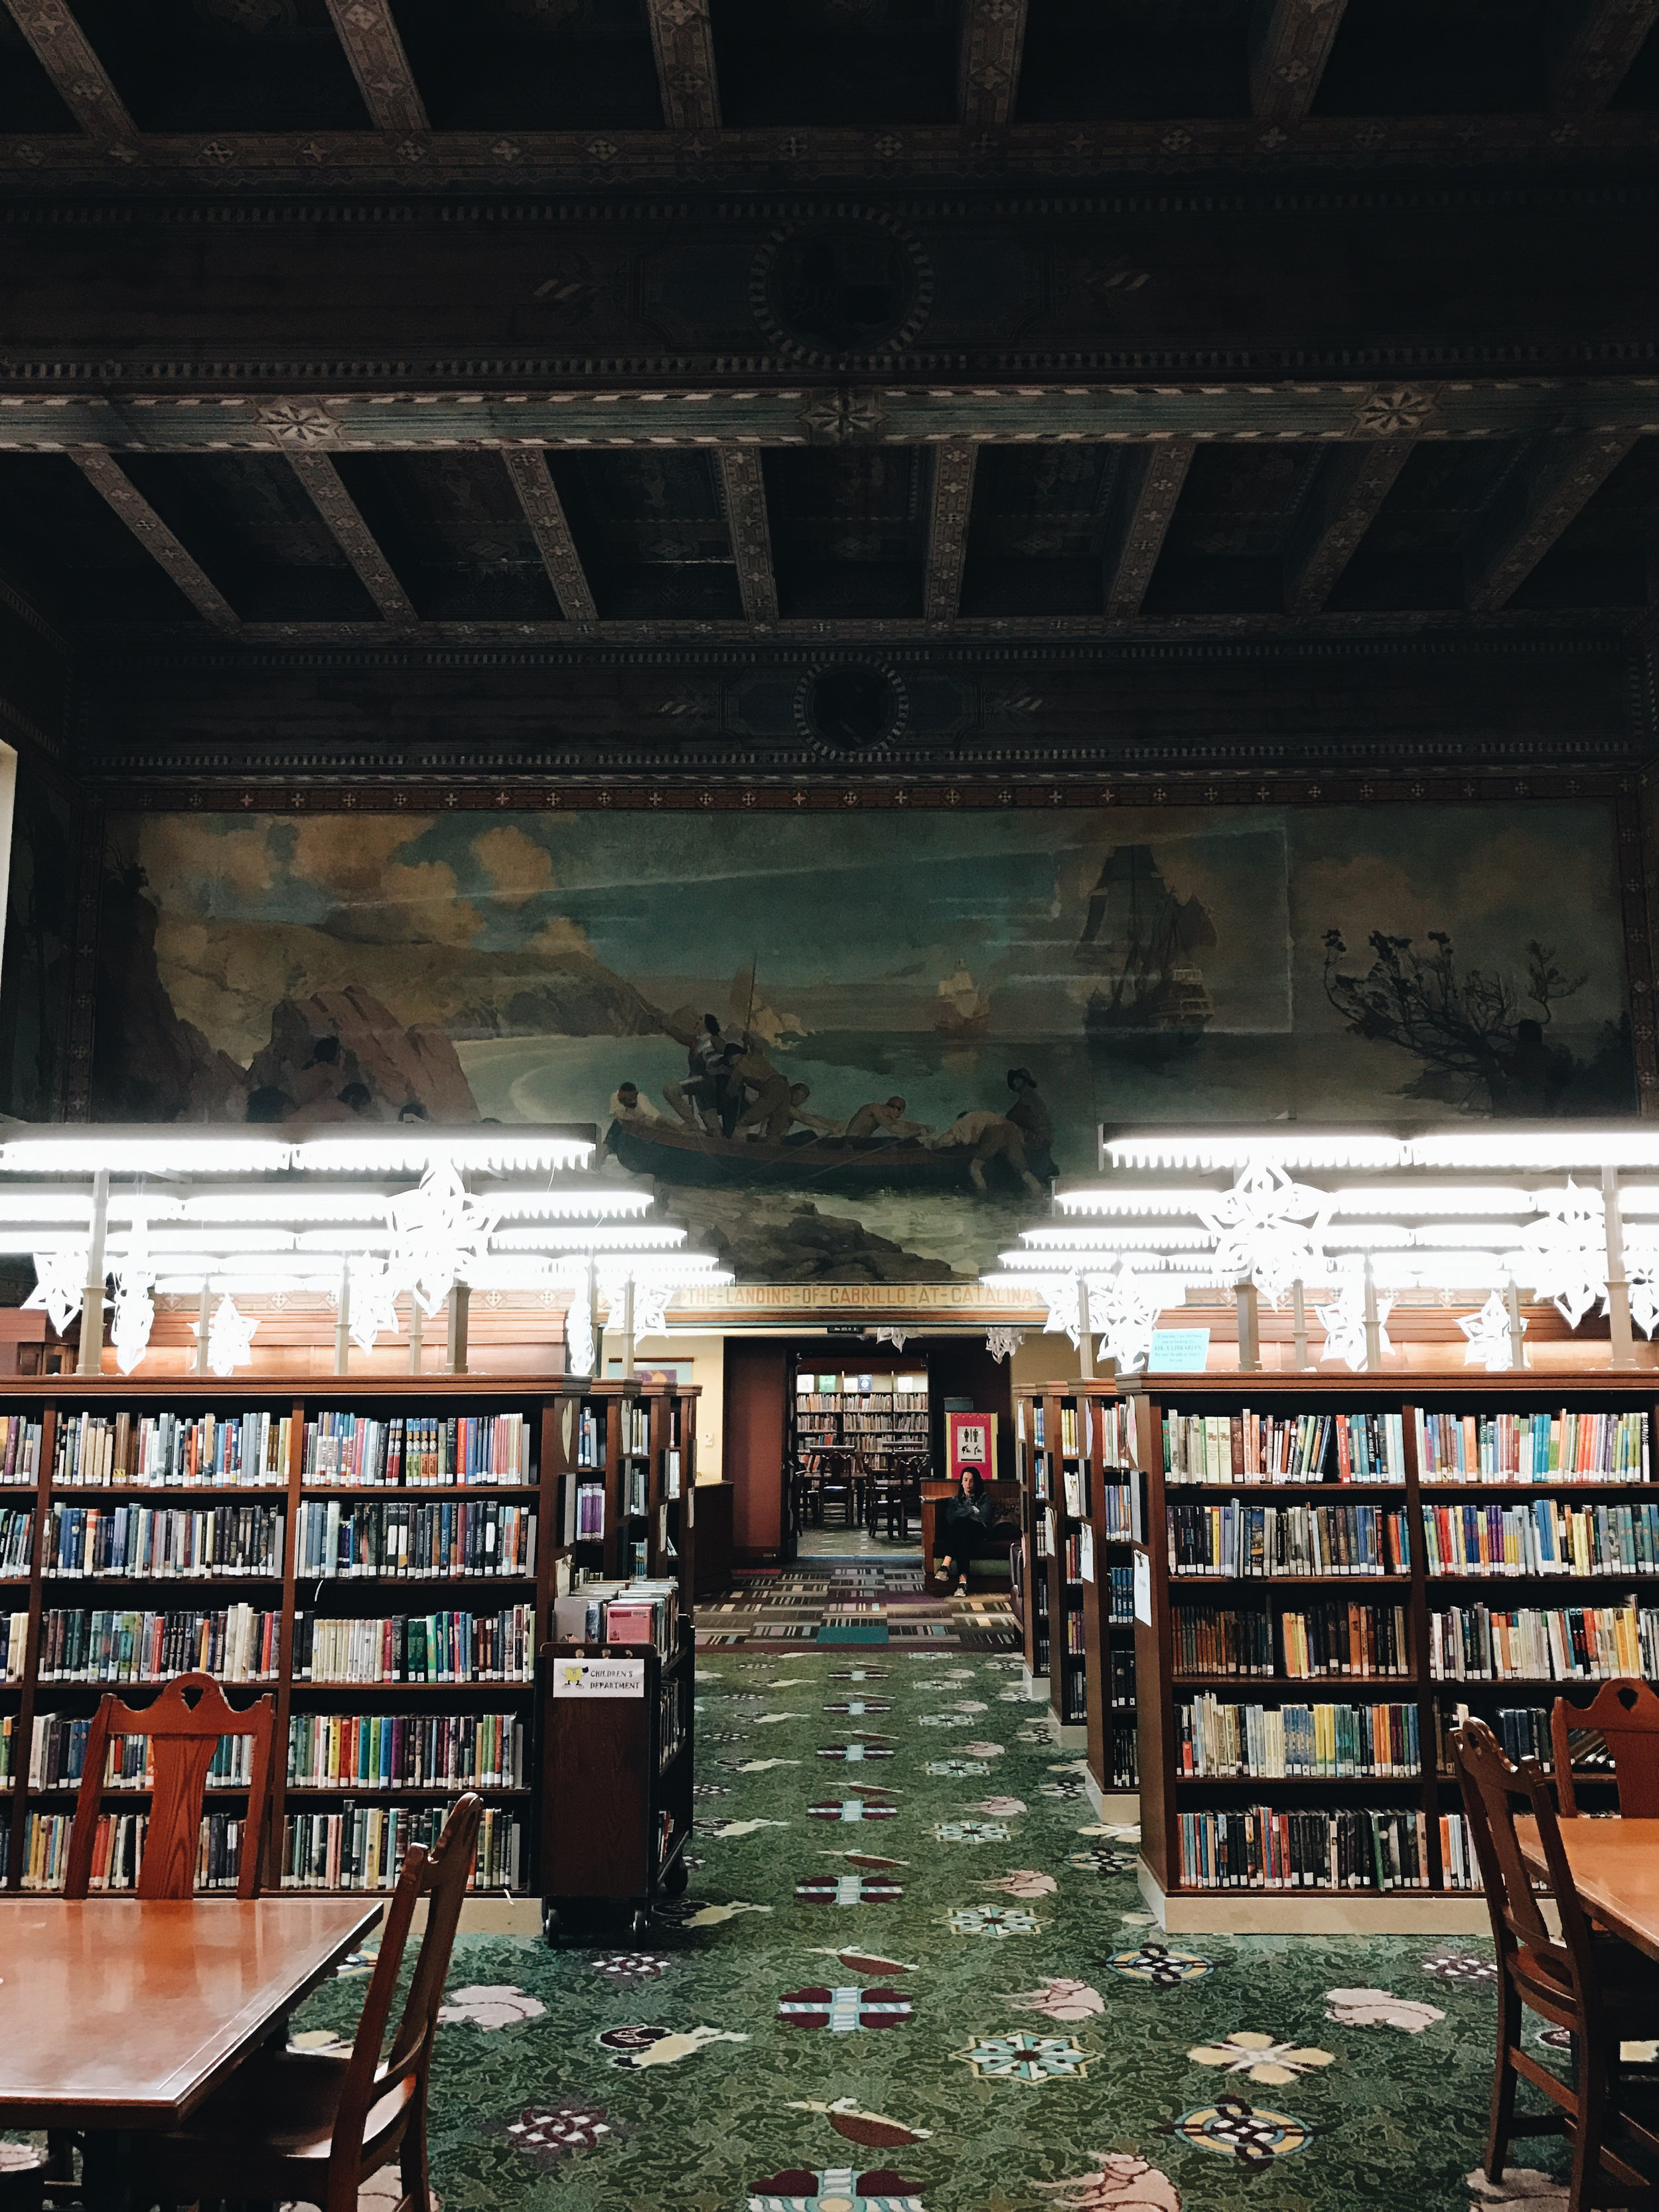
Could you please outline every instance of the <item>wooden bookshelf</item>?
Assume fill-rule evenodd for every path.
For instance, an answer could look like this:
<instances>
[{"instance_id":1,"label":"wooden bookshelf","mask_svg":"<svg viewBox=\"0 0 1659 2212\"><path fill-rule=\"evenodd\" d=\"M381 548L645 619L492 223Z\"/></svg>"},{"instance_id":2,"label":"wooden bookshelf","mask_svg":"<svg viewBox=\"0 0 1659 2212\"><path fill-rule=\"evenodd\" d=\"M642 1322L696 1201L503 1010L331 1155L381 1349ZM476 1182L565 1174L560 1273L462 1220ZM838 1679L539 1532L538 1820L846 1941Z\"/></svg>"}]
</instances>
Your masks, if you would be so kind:
<instances>
[{"instance_id":1,"label":"wooden bookshelf","mask_svg":"<svg viewBox=\"0 0 1659 2212\"><path fill-rule=\"evenodd\" d=\"M143 1681L41 1680L44 1626L52 1612L207 1613L240 1603L276 1616L275 1667L260 1678L226 1679L233 1703L274 1696L278 1747L264 1880L278 1883L289 1814L441 1808L465 1784L386 1787L353 1781L290 1790L286 1780L291 1721L296 1715L522 1716L525 1748L522 1780L478 1786L489 1809L517 1824L518 1895L538 1894L539 1765L534 1666L556 1590L580 1567L623 1573L623 1481L640 1423L647 1509L636 1525L656 1571L667 1528L687 1608L691 1597L692 1545L657 1516L659 1506L692 1527L685 1500L695 1475L696 1392L659 1383L570 1381L564 1384L481 1377L326 1378L307 1383L194 1377L161 1381L51 1376L0 1385L0 1416L22 1416L40 1424L40 1467L31 1482L0 1483L0 1504L34 1512L28 1576L0 1581L0 1613L25 1615L23 1658L15 1679L0 1682L0 1717L14 1721L11 1783L0 1783L0 1837L7 1846L3 1894L21 1891L31 1816L72 1813L76 1785L30 1786L31 1751L36 1719L89 1717L106 1686L140 1701L173 1669ZM520 1503L534 1516L535 1555L521 1572L303 1574L296 1544L301 1506L331 1501L349 1510L386 1501L446 1509ZM53 1504L175 1509L266 1504L283 1515L281 1574L113 1575L50 1572L46 1537ZM291 1424L276 1482L55 1485L52 1474L60 1431L82 1415L150 1417L166 1412L222 1419L263 1413ZM526 1424L528 1481L459 1480L392 1483L318 1480L306 1472L306 1425L326 1413L447 1422L517 1413ZM296 1668L296 1632L305 1623L514 1613L521 1660L510 1680L365 1681L306 1680ZM574 1449L582 1408L594 1412L609 1442L601 1471L607 1506L605 1546L573 1549L563 1542L568 1487L583 1476ZM678 1432L682 1459L681 1498L663 1497L663 1452ZM110 1811L143 1809L146 1794L128 1785L105 1793ZM237 1791L214 1791L214 1805L234 1806Z\"/></svg>"},{"instance_id":2,"label":"wooden bookshelf","mask_svg":"<svg viewBox=\"0 0 1659 2212\"><path fill-rule=\"evenodd\" d=\"M1111 1509L1111 1494L1130 1492L1137 1513L1145 1504L1141 1478L1118 1448L1120 1387L1110 1380L1054 1385L1016 1394L1016 1467L1020 1494L1026 1665L1035 1683L1047 1678L1052 1715L1064 1738L1085 1748L1090 1774L1101 1795L1122 1796L1136 1789L1135 1654L1132 1625L1114 1619L1112 1569L1127 1573L1132 1550L1121 1515ZM1046 1556L1036 1555L1041 1536Z\"/></svg>"},{"instance_id":3,"label":"wooden bookshelf","mask_svg":"<svg viewBox=\"0 0 1659 2212\"><path fill-rule=\"evenodd\" d=\"M1640 1376L1152 1376L1136 1401L1146 1482L1146 1543L1134 1545L1152 1618L1135 1620L1143 1887L1170 1931L1479 1932L1487 1925L1483 1899L1449 1877L1441 1822L1462 1816L1456 1779L1437 1755L1447 1717L1459 1703L1493 1721L1499 1708L1549 1707L1559 1693L1585 1702L1595 1688L1589 1676L1458 1680L1437 1676L1431 1668L1431 1620L1455 1607L1535 1613L1599 1606L1648 1613L1647 1659L1659 1649L1659 1572L1542 1571L1516 1562L1510 1571L1431 1572L1423 1513L1447 1504L1515 1505L1521 1500L1578 1510L1659 1500L1659 1486L1636 1470L1606 1482L1552 1474L1537 1480L1424 1480L1418 1415L1638 1414L1648 1434L1651 1474L1656 1404ZM1422 1887L1378 1888L1374 1878L1349 1886L1210 1887L1192 1882L1182 1866L1182 1815L1258 1808L1333 1815L1346 1808L1412 1816L1419 1831ZM1202 1694L1239 1707L1405 1706L1414 1715L1418 1757L1414 1771L1389 1774L1315 1772L1281 1777L1187 1774L1181 1753L1181 1710ZM1403 1515L1410 1555L1403 1571L1382 1572L1239 1573L1172 1571L1170 1510L1236 1499L1244 1505L1368 1507ZM1166 1417L1205 1417L1228 1424L1230 1449L1239 1449L1245 1413L1274 1419L1364 1415L1398 1421L1383 1481L1244 1480L1232 1457L1224 1480L1166 1469ZM1405 1627L1398 1674L1286 1674L1283 1620L1346 1595L1352 1605L1400 1607ZM1271 1674L1181 1671L1173 1608L1182 1606L1206 1621L1224 1612L1267 1626ZM1592 1807L1607 1781L1587 1776Z\"/></svg>"}]
</instances>

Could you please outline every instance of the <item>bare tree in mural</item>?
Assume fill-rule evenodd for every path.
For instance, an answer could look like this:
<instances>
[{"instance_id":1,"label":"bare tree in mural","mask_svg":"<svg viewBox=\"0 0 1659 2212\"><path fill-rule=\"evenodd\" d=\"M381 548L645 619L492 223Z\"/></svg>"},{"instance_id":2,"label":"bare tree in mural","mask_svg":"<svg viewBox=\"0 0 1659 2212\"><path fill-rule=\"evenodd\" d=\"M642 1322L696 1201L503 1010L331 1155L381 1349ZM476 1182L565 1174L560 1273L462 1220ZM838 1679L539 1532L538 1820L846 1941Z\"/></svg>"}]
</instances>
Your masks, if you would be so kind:
<instances>
[{"instance_id":1,"label":"bare tree in mural","mask_svg":"<svg viewBox=\"0 0 1659 2212\"><path fill-rule=\"evenodd\" d=\"M1444 932L1428 932L1428 950L1419 950L1414 939L1373 930L1367 939L1374 957L1370 969L1360 975L1344 971L1348 949L1340 930L1325 932L1324 987L1328 999L1358 1036L1398 1045L1421 1062L1421 1073L1407 1088L1408 1094L1510 1115L1550 1115L1569 1109L1568 1091L1583 1093L1580 1111L1626 1102L1631 1085L1628 1024L1606 1024L1597 1054L1588 1063L1545 1036L1555 1007L1577 993L1588 978L1566 975L1556 963L1554 949L1534 940L1528 944L1526 989L1517 989L1502 973L1470 967L1459 972L1451 937Z\"/></svg>"}]
</instances>

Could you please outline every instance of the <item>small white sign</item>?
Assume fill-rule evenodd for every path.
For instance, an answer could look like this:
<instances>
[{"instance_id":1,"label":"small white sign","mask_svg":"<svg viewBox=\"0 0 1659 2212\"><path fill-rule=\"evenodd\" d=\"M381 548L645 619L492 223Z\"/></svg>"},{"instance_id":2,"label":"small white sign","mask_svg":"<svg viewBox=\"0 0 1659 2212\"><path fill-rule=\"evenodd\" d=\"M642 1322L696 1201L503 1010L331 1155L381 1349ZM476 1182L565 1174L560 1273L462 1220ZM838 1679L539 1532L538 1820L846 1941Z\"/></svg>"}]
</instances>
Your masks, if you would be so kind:
<instances>
[{"instance_id":1,"label":"small white sign","mask_svg":"<svg viewBox=\"0 0 1659 2212\"><path fill-rule=\"evenodd\" d=\"M1148 1361L1148 1371L1162 1373L1203 1373L1206 1367L1210 1334L1206 1328L1154 1331Z\"/></svg>"},{"instance_id":2,"label":"small white sign","mask_svg":"<svg viewBox=\"0 0 1659 2212\"><path fill-rule=\"evenodd\" d=\"M556 1698L642 1699L645 1692L645 1662L642 1658L565 1657L553 1660L553 1694Z\"/></svg>"},{"instance_id":3,"label":"small white sign","mask_svg":"<svg viewBox=\"0 0 1659 2212\"><path fill-rule=\"evenodd\" d=\"M1091 1526L1085 1522L1079 1529L1079 1570L1081 1580L1091 1583L1096 1580L1095 1568L1094 1533Z\"/></svg>"},{"instance_id":4,"label":"small white sign","mask_svg":"<svg viewBox=\"0 0 1659 2212\"><path fill-rule=\"evenodd\" d=\"M1137 1621L1149 1626L1152 1624L1149 1553L1138 1547L1133 1553L1133 1599L1134 1617Z\"/></svg>"}]
</instances>

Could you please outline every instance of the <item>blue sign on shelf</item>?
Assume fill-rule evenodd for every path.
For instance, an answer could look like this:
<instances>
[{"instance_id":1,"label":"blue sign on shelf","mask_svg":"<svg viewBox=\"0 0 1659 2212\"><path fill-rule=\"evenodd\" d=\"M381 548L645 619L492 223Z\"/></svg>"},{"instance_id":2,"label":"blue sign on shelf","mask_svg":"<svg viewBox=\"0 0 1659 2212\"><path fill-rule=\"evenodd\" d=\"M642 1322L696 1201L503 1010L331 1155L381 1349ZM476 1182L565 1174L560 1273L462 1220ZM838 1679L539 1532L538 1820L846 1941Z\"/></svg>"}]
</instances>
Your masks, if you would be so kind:
<instances>
[{"instance_id":1,"label":"blue sign on shelf","mask_svg":"<svg viewBox=\"0 0 1659 2212\"><path fill-rule=\"evenodd\" d=\"M1148 1367L1149 1372L1169 1373L1201 1373L1206 1370L1210 1335L1208 1328L1153 1331Z\"/></svg>"}]
</instances>

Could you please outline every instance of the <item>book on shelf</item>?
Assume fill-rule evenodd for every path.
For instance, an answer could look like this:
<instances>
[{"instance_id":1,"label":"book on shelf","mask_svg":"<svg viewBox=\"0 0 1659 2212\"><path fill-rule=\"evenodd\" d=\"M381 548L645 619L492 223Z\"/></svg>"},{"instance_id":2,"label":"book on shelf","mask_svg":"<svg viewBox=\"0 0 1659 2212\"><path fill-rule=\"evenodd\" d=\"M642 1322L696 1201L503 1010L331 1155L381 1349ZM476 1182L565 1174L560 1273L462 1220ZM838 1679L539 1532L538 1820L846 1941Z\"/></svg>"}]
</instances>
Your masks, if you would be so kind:
<instances>
[{"instance_id":1,"label":"book on shelf","mask_svg":"<svg viewBox=\"0 0 1659 2212\"><path fill-rule=\"evenodd\" d=\"M534 1607L523 1603L489 1614L453 1611L407 1616L337 1617L296 1612L293 1636L293 1677L295 1681L356 1683L530 1681L534 1672Z\"/></svg>"},{"instance_id":2,"label":"book on shelf","mask_svg":"<svg viewBox=\"0 0 1659 2212\"><path fill-rule=\"evenodd\" d=\"M1169 1564L1172 1577L1213 1576L1231 1578L1397 1575L1410 1571L1409 1539L1405 1510L1356 1503L1310 1505L1255 1505L1235 1499L1214 1505L1183 1500L1167 1504Z\"/></svg>"},{"instance_id":3,"label":"book on shelf","mask_svg":"<svg viewBox=\"0 0 1659 2212\"><path fill-rule=\"evenodd\" d=\"M41 1683L84 1681L109 1685L161 1681L184 1672L202 1671L226 1682L275 1680L280 1649L281 1613L238 1604L215 1611L160 1611L133 1609L48 1608L43 1613L38 1675Z\"/></svg>"},{"instance_id":4,"label":"book on shelf","mask_svg":"<svg viewBox=\"0 0 1659 2212\"><path fill-rule=\"evenodd\" d=\"M1060 1452L1063 1457L1073 1457L1088 1453L1090 1448L1088 1402L1086 1398L1080 1407L1074 1401L1063 1401L1060 1407Z\"/></svg>"},{"instance_id":5,"label":"book on shelf","mask_svg":"<svg viewBox=\"0 0 1659 2212\"><path fill-rule=\"evenodd\" d=\"M1357 1705L1335 1701L1272 1706L1228 1703L1209 1692L1175 1705L1176 1771L1193 1778L1416 1779L1420 1771L1418 1711L1414 1703Z\"/></svg>"},{"instance_id":6,"label":"book on shelf","mask_svg":"<svg viewBox=\"0 0 1659 2212\"><path fill-rule=\"evenodd\" d=\"M1659 1503L1572 1504L1551 1496L1507 1505L1492 1502L1424 1503L1423 1513L1427 1571L1430 1575L1622 1577L1659 1573Z\"/></svg>"},{"instance_id":7,"label":"book on shelf","mask_svg":"<svg viewBox=\"0 0 1659 2212\"><path fill-rule=\"evenodd\" d=\"M1137 1540L1139 1536L1139 1516L1137 1510L1137 1492L1134 1486L1121 1484L1103 1485L1101 1502L1104 1535L1109 1539L1118 1540Z\"/></svg>"},{"instance_id":8,"label":"book on shelf","mask_svg":"<svg viewBox=\"0 0 1659 2212\"><path fill-rule=\"evenodd\" d=\"M1333 1599L1279 1613L1275 1619L1261 1609L1213 1609L1207 1606L1183 1604L1171 1607L1174 1672L1182 1675L1253 1675L1310 1679L1348 1675L1409 1676L1411 1648L1406 1607Z\"/></svg>"},{"instance_id":9,"label":"book on shelf","mask_svg":"<svg viewBox=\"0 0 1659 2212\"><path fill-rule=\"evenodd\" d=\"M1138 1419L1133 1401L1117 1399L1101 1401L1095 1410L1100 1426L1100 1462L1104 1468L1139 1468Z\"/></svg>"},{"instance_id":10,"label":"book on shelf","mask_svg":"<svg viewBox=\"0 0 1659 2212\"><path fill-rule=\"evenodd\" d=\"M581 1469L597 1469L605 1466L605 1416L602 1408L585 1401L579 1409L577 1423L575 1465Z\"/></svg>"},{"instance_id":11,"label":"book on shelf","mask_svg":"<svg viewBox=\"0 0 1659 2212\"><path fill-rule=\"evenodd\" d=\"M1109 1625L1118 1626L1132 1626L1134 1618L1133 1608L1133 1570L1130 1566L1113 1565L1110 1569L1110 1601Z\"/></svg>"},{"instance_id":12,"label":"book on shelf","mask_svg":"<svg viewBox=\"0 0 1659 2212\"><path fill-rule=\"evenodd\" d=\"M647 1470L643 1464L630 1463L626 1469L627 1486L625 1511L631 1516L643 1516L647 1509Z\"/></svg>"},{"instance_id":13,"label":"book on shelf","mask_svg":"<svg viewBox=\"0 0 1659 2212\"><path fill-rule=\"evenodd\" d=\"M605 1498L604 1483L579 1483L575 1487L574 1522L573 1540L578 1542L602 1540L605 1532Z\"/></svg>"},{"instance_id":14,"label":"book on shelf","mask_svg":"<svg viewBox=\"0 0 1659 2212\"><path fill-rule=\"evenodd\" d=\"M1420 1478L1424 1482L1480 1481L1649 1481L1650 1441L1647 1415L1638 1411L1467 1413L1434 1413L1414 1407Z\"/></svg>"},{"instance_id":15,"label":"book on shelf","mask_svg":"<svg viewBox=\"0 0 1659 2212\"><path fill-rule=\"evenodd\" d=\"M95 1892L125 1892L136 1887L148 1823L146 1813L100 1814L94 1831L89 1887ZM238 1886L244 1823L242 1817L221 1810L204 1812L199 1829L192 1887L197 1892L230 1891ZM26 1827L21 1887L27 1891L46 1892L61 1889L65 1877L73 1814L30 1813Z\"/></svg>"},{"instance_id":16,"label":"book on shelf","mask_svg":"<svg viewBox=\"0 0 1659 2212\"><path fill-rule=\"evenodd\" d=\"M649 1547L647 1540L641 1538L634 1542L631 1548L631 1576L634 1580L640 1581L647 1578L649 1570Z\"/></svg>"},{"instance_id":17,"label":"book on shelf","mask_svg":"<svg viewBox=\"0 0 1659 2212\"><path fill-rule=\"evenodd\" d=\"M34 1517L32 1508L0 1507L0 1579L27 1579L32 1568Z\"/></svg>"},{"instance_id":18,"label":"book on shelf","mask_svg":"<svg viewBox=\"0 0 1659 2212\"><path fill-rule=\"evenodd\" d=\"M522 1787L528 1779L526 1724L522 1716L503 1713L471 1715L398 1713L377 1714L293 1713L289 1719L286 1773L288 1787L331 1791L426 1788L452 1790Z\"/></svg>"},{"instance_id":19,"label":"book on shelf","mask_svg":"<svg viewBox=\"0 0 1659 2212\"><path fill-rule=\"evenodd\" d=\"M161 1413L135 1417L125 1411L108 1415L84 1412L60 1415L53 1446L52 1483L58 1487L206 1486L283 1487L287 1480L292 1419L262 1411L228 1415Z\"/></svg>"},{"instance_id":20,"label":"book on shelf","mask_svg":"<svg viewBox=\"0 0 1659 2212\"><path fill-rule=\"evenodd\" d=\"M1595 1680L1626 1675L1653 1679L1659 1674L1659 1609L1639 1608L1633 1594L1625 1604L1547 1608L1498 1608L1480 1605L1431 1609L1428 1620L1431 1675L1442 1680Z\"/></svg>"},{"instance_id":21,"label":"book on shelf","mask_svg":"<svg viewBox=\"0 0 1659 2212\"><path fill-rule=\"evenodd\" d=\"M30 1789L50 1790L78 1786L82 1778L86 1746L94 1723L90 1716L56 1713L36 1717L33 1722L27 1780ZM144 1735L116 1734L107 1739L103 1787L112 1790L147 1790L154 1786L153 1739ZM222 1737L215 1747L204 1776L209 1789L246 1788L251 1782L253 1746L251 1736Z\"/></svg>"},{"instance_id":22,"label":"book on shelf","mask_svg":"<svg viewBox=\"0 0 1659 2212\"><path fill-rule=\"evenodd\" d=\"M574 1586L574 1564L568 1550L559 1553L553 1563L553 1584L555 1595L566 1595Z\"/></svg>"},{"instance_id":23,"label":"book on shelf","mask_svg":"<svg viewBox=\"0 0 1659 2212\"><path fill-rule=\"evenodd\" d=\"M643 1403L625 1404L623 1408L626 1440L623 1449L629 1455L647 1455L649 1449L649 1408Z\"/></svg>"},{"instance_id":24,"label":"book on shelf","mask_svg":"<svg viewBox=\"0 0 1659 2212\"><path fill-rule=\"evenodd\" d=\"M394 1887L403 1859L412 1844L434 1845L441 1832L447 1808L349 1805L342 1812L301 1811L285 1817L281 1851L281 1886L284 1888L381 1892ZM523 1816L505 1808L484 1808L468 1888L521 1889L526 1864Z\"/></svg>"},{"instance_id":25,"label":"book on shelf","mask_svg":"<svg viewBox=\"0 0 1659 2212\"><path fill-rule=\"evenodd\" d=\"M591 1581L554 1601L551 1633L555 1641L613 1644L648 1644L665 1660L673 1655L679 1635L679 1586L675 1580L640 1578L627 1582Z\"/></svg>"},{"instance_id":26,"label":"book on shelf","mask_svg":"<svg viewBox=\"0 0 1659 2212\"><path fill-rule=\"evenodd\" d=\"M678 1500L681 1494L681 1454L678 1448L665 1448L662 1456L662 1486L664 1497L670 1501Z\"/></svg>"},{"instance_id":27,"label":"book on shelf","mask_svg":"<svg viewBox=\"0 0 1659 2212\"><path fill-rule=\"evenodd\" d=\"M0 1485L34 1484L38 1480L44 1434L42 1420L22 1414L0 1415Z\"/></svg>"},{"instance_id":28,"label":"book on shelf","mask_svg":"<svg viewBox=\"0 0 1659 2212\"><path fill-rule=\"evenodd\" d=\"M43 1573L53 1577L108 1576L143 1579L179 1577L280 1577L283 1571L284 1514L276 1505L162 1508L136 1504L96 1506L52 1503L46 1534Z\"/></svg>"},{"instance_id":29,"label":"book on shelf","mask_svg":"<svg viewBox=\"0 0 1659 2212\"><path fill-rule=\"evenodd\" d=\"M1184 1812L1178 1816L1182 1886L1189 1888L1414 1890L1428 1887L1429 1860L1426 1824L1423 1812L1343 1808L1285 1811L1264 1805L1234 1809Z\"/></svg>"},{"instance_id":30,"label":"book on shelf","mask_svg":"<svg viewBox=\"0 0 1659 2212\"><path fill-rule=\"evenodd\" d=\"M351 1504L333 1500L301 1503L296 1531L295 1571L300 1579L503 1577L527 1577L535 1571L536 1515L527 1507L495 1499L423 1501L405 1499Z\"/></svg>"},{"instance_id":31,"label":"book on shelf","mask_svg":"<svg viewBox=\"0 0 1659 2212\"><path fill-rule=\"evenodd\" d=\"M1163 1425L1163 1455L1165 1477L1172 1481L1203 1483L1340 1482L1403 1484L1406 1480L1404 1416L1389 1413L1307 1413L1285 1418L1253 1413L1248 1407L1235 1413L1213 1415L1165 1412Z\"/></svg>"}]
</instances>

